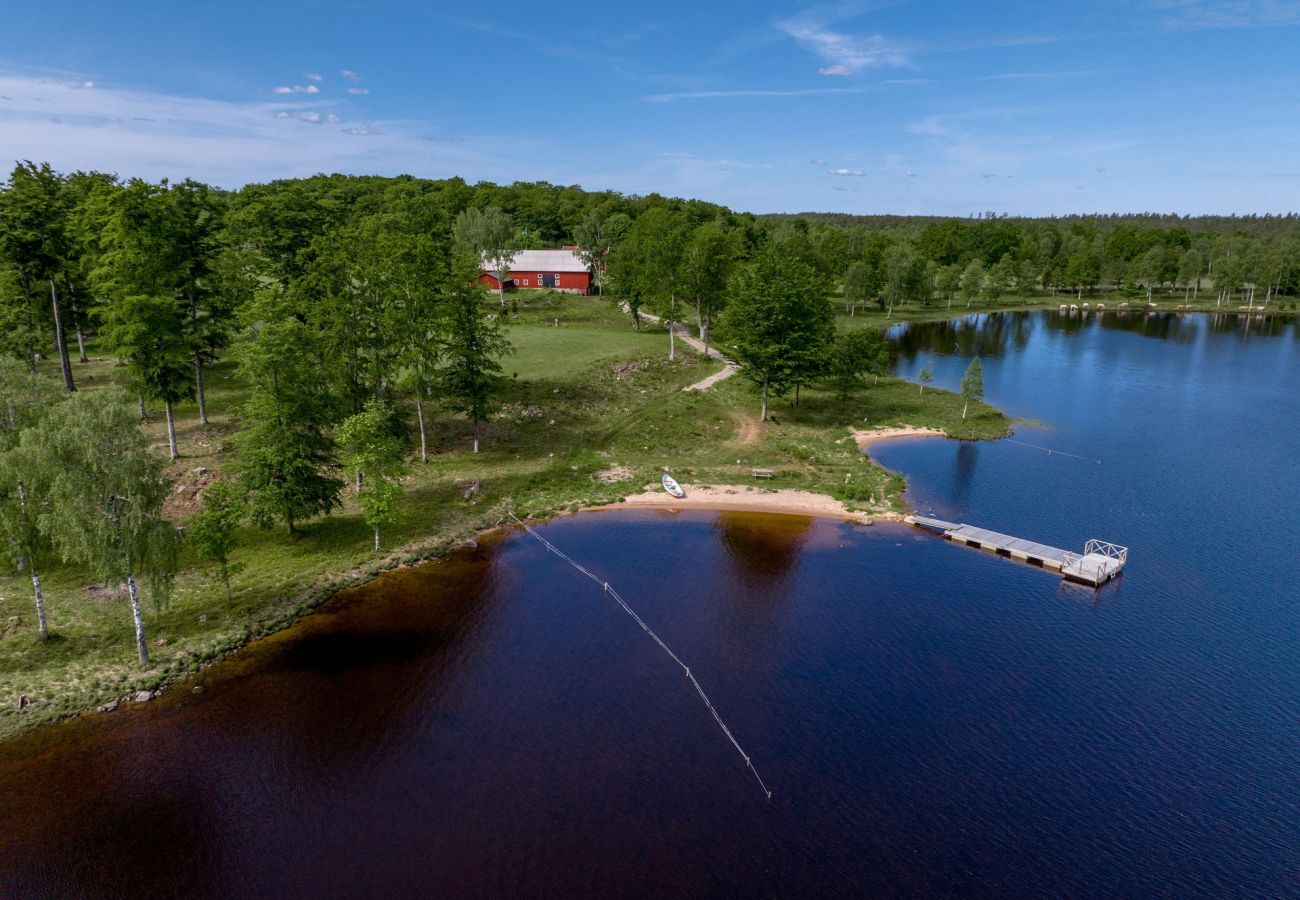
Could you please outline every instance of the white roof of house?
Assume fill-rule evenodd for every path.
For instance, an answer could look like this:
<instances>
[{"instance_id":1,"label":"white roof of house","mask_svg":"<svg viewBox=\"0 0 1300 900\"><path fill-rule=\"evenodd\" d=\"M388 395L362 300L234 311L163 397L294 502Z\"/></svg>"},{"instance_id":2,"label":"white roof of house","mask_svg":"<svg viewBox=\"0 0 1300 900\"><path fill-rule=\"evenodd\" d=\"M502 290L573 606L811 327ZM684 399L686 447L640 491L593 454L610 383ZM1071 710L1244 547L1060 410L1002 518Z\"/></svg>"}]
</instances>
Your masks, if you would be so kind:
<instances>
[{"instance_id":1,"label":"white roof of house","mask_svg":"<svg viewBox=\"0 0 1300 900\"><path fill-rule=\"evenodd\" d=\"M536 272L540 273L553 272L588 272L589 268L572 250L560 249L548 249L544 250L522 250L514 256L508 266L509 272ZM486 264L484 269L491 269Z\"/></svg>"}]
</instances>

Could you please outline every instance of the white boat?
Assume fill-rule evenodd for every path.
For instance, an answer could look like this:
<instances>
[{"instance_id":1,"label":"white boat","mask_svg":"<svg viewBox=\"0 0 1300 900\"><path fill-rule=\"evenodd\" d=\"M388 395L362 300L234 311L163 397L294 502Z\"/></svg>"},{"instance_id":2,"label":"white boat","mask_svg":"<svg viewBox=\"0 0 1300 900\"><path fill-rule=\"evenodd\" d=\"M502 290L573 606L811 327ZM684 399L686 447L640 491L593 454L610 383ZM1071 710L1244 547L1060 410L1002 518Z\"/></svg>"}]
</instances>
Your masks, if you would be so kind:
<instances>
[{"instance_id":1,"label":"white boat","mask_svg":"<svg viewBox=\"0 0 1300 900\"><path fill-rule=\"evenodd\" d=\"M666 474L662 476L662 484L665 490L671 495L677 498L685 498L685 492L678 482L671 476Z\"/></svg>"}]
</instances>

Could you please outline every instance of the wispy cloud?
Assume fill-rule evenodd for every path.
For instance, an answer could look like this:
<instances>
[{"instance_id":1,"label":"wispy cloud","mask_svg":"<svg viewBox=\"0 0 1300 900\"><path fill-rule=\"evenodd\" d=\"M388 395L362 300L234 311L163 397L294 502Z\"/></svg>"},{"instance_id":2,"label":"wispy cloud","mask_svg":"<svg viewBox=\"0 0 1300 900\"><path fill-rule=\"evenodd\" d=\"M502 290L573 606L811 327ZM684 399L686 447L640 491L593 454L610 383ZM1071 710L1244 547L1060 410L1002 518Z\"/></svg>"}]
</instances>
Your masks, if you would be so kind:
<instances>
[{"instance_id":1,"label":"wispy cloud","mask_svg":"<svg viewBox=\"0 0 1300 900\"><path fill-rule=\"evenodd\" d=\"M352 82L358 82L364 80L357 72L349 69L344 69L339 72L340 76Z\"/></svg>"},{"instance_id":2,"label":"wispy cloud","mask_svg":"<svg viewBox=\"0 0 1300 900\"><path fill-rule=\"evenodd\" d=\"M62 170L105 170L149 178L190 176L231 188L252 181L333 171L401 173L441 176L456 173L471 177L516 177L523 160L504 161L514 149L509 142L483 136L461 143L436 141L428 124L399 120L348 126L325 99L300 95L274 100L229 101L102 85L86 91L83 78L39 76L0 72L0 120L0 159L42 159Z\"/></svg>"},{"instance_id":3,"label":"wispy cloud","mask_svg":"<svg viewBox=\"0 0 1300 900\"><path fill-rule=\"evenodd\" d=\"M1163 27L1175 29L1222 29L1279 26L1300 24L1300 0L1133 0L1130 4L1140 12L1155 16Z\"/></svg>"},{"instance_id":4,"label":"wispy cloud","mask_svg":"<svg viewBox=\"0 0 1300 900\"><path fill-rule=\"evenodd\" d=\"M311 72L305 72L301 75L310 81L319 82L323 81L323 76L321 73Z\"/></svg>"},{"instance_id":5,"label":"wispy cloud","mask_svg":"<svg viewBox=\"0 0 1300 900\"><path fill-rule=\"evenodd\" d=\"M368 88L354 86L346 89L348 94L357 96L368 95L370 92Z\"/></svg>"},{"instance_id":6,"label":"wispy cloud","mask_svg":"<svg viewBox=\"0 0 1300 900\"><path fill-rule=\"evenodd\" d=\"M273 88L272 93L279 95L308 94L319 94L319 88L314 85L301 85L279 86Z\"/></svg>"},{"instance_id":7,"label":"wispy cloud","mask_svg":"<svg viewBox=\"0 0 1300 900\"><path fill-rule=\"evenodd\" d=\"M860 170L845 168L837 168L829 170L829 174L834 176L847 177L865 177L866 173Z\"/></svg>"},{"instance_id":8,"label":"wispy cloud","mask_svg":"<svg viewBox=\"0 0 1300 900\"><path fill-rule=\"evenodd\" d=\"M904 43L885 38L882 34L852 35L834 31L816 21L796 18L778 22L777 27L795 40L798 44L821 58L826 64L818 69L819 74L842 77L851 76L869 68L906 66L910 63L910 50Z\"/></svg>"}]
</instances>

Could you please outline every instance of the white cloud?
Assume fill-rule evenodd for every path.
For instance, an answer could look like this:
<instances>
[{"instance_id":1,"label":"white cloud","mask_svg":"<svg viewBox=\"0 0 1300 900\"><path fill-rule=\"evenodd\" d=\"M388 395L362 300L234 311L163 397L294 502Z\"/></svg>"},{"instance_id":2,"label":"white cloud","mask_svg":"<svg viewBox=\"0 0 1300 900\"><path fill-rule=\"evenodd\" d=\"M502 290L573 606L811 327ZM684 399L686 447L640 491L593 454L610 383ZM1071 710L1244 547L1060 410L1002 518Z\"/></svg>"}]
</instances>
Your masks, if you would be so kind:
<instances>
[{"instance_id":1,"label":"white cloud","mask_svg":"<svg viewBox=\"0 0 1300 900\"><path fill-rule=\"evenodd\" d=\"M81 87L84 89L92 89L96 87L95 82L89 80L82 82Z\"/></svg>"},{"instance_id":2,"label":"white cloud","mask_svg":"<svg viewBox=\"0 0 1300 900\"><path fill-rule=\"evenodd\" d=\"M278 86L272 89L272 93L279 95L308 94L319 94L319 88L315 85L293 85L291 86Z\"/></svg>"},{"instance_id":3,"label":"white cloud","mask_svg":"<svg viewBox=\"0 0 1300 900\"><path fill-rule=\"evenodd\" d=\"M792 19L777 23L778 27L803 47L823 59L828 64L818 69L822 75L837 76L850 76L869 68L906 66L910 61L910 51L905 45L888 39L881 35L850 35L832 31L820 24L806 19Z\"/></svg>"},{"instance_id":4,"label":"white cloud","mask_svg":"<svg viewBox=\"0 0 1300 900\"><path fill-rule=\"evenodd\" d=\"M326 115L326 121L332 124L336 124L341 122L341 119L336 115L331 113Z\"/></svg>"},{"instance_id":5,"label":"white cloud","mask_svg":"<svg viewBox=\"0 0 1300 900\"><path fill-rule=\"evenodd\" d=\"M351 87L347 89L347 93L353 95L361 96L362 95L368 95L370 92L368 88L360 87Z\"/></svg>"},{"instance_id":6,"label":"white cloud","mask_svg":"<svg viewBox=\"0 0 1300 900\"><path fill-rule=\"evenodd\" d=\"M844 168L836 168L829 171L829 174L836 176L849 177L864 177L866 173L860 170Z\"/></svg>"},{"instance_id":7,"label":"white cloud","mask_svg":"<svg viewBox=\"0 0 1300 900\"><path fill-rule=\"evenodd\" d=\"M340 76L350 81L357 82L364 80L359 74L352 70L345 69L340 71Z\"/></svg>"},{"instance_id":8,"label":"white cloud","mask_svg":"<svg viewBox=\"0 0 1300 900\"><path fill-rule=\"evenodd\" d=\"M491 179L509 181L524 175L575 180L574 174L533 168L539 149L533 144L480 135L457 142L436 142L431 124L407 120L395 120L354 127L306 128L312 124L332 123L329 104L306 96L237 102L108 86L84 91L82 80L0 72L0 121L0 159L42 159L61 171L98 170L152 179L193 177L228 188L249 182L310 175L318 172L405 173L441 178L457 173L472 180ZM367 141L357 141L353 134L369 134Z\"/></svg>"},{"instance_id":9,"label":"white cloud","mask_svg":"<svg viewBox=\"0 0 1300 900\"><path fill-rule=\"evenodd\" d=\"M311 72L305 72L301 76L311 81L320 82L324 79L321 73Z\"/></svg>"},{"instance_id":10,"label":"white cloud","mask_svg":"<svg viewBox=\"0 0 1300 900\"><path fill-rule=\"evenodd\" d=\"M823 159L814 159L810 161L810 164L821 166L827 164L827 161Z\"/></svg>"}]
</instances>

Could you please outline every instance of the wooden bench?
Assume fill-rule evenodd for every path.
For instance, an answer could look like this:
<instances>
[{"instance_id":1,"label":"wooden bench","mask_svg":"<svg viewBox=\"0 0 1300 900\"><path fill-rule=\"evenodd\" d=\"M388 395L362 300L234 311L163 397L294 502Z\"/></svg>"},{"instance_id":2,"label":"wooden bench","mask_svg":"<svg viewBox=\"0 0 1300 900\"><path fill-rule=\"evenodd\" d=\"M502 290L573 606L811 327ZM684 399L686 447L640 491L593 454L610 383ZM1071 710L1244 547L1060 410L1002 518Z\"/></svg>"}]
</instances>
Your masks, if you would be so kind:
<instances>
[{"instance_id":1,"label":"wooden bench","mask_svg":"<svg viewBox=\"0 0 1300 900\"><path fill-rule=\"evenodd\" d=\"M770 469L753 468L752 475L755 478L759 478L772 479L774 476L774 471Z\"/></svg>"}]
</instances>

